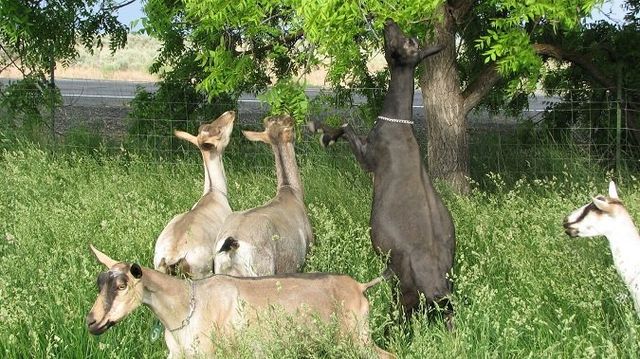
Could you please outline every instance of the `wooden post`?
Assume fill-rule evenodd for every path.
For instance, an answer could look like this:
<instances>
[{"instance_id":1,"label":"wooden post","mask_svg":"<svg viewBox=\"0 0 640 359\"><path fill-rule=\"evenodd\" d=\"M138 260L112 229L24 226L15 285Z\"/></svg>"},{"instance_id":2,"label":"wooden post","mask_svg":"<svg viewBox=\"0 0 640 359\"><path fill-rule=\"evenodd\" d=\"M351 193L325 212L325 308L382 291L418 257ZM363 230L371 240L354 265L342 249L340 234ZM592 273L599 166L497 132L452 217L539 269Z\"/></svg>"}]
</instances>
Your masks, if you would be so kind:
<instances>
[{"instance_id":1,"label":"wooden post","mask_svg":"<svg viewBox=\"0 0 640 359\"><path fill-rule=\"evenodd\" d=\"M621 163L621 140L622 112L621 108L622 98L622 66L618 64L617 71L617 84L616 107L616 174L619 182L620 179Z\"/></svg>"}]
</instances>

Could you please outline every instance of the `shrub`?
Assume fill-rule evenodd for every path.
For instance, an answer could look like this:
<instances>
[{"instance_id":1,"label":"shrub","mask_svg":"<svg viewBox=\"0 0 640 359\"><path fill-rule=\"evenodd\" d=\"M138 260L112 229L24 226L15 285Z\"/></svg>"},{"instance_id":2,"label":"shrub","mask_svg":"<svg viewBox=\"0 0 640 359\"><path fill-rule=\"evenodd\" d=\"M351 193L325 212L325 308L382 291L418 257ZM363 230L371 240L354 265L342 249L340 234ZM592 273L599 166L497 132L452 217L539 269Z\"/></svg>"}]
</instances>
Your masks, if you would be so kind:
<instances>
[{"instance_id":1,"label":"shrub","mask_svg":"<svg viewBox=\"0 0 640 359\"><path fill-rule=\"evenodd\" d=\"M196 132L200 123L214 119L224 112L236 107L234 100L227 96L220 97L207 101L206 96L198 92L191 83L171 78L167 78L160 83L156 92L149 92L140 87L137 89L135 97L132 101L128 127L129 141L142 145L146 148L158 150L165 149L173 149L177 147L178 141L174 141L173 131L178 129L192 133Z\"/></svg>"},{"instance_id":2,"label":"shrub","mask_svg":"<svg viewBox=\"0 0 640 359\"><path fill-rule=\"evenodd\" d=\"M0 89L0 106L4 111L0 115L0 130L29 138L34 141L41 142L50 137L46 130L51 130L52 125L50 122L51 109L60 106L62 102L62 98L58 89L50 87L44 78L33 75L11 83L5 87Z\"/></svg>"}]
</instances>

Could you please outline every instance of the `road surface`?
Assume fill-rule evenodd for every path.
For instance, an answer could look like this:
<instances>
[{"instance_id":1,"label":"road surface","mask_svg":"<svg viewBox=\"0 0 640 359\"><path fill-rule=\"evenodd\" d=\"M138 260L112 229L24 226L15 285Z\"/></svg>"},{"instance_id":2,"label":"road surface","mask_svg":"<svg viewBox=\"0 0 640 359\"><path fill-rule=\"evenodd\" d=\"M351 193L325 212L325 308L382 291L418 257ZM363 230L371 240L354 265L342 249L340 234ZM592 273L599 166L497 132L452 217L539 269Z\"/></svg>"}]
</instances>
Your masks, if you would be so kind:
<instances>
[{"instance_id":1,"label":"road surface","mask_svg":"<svg viewBox=\"0 0 640 359\"><path fill-rule=\"evenodd\" d=\"M81 79L66 79L61 78L55 82L60 89L64 100L64 104L68 106L97 106L125 107L133 99L138 88L142 88L148 91L156 91L157 85L152 82L139 82ZM239 115L264 113L267 109L266 105L251 94L244 94L239 98L238 109ZM529 110L524 112L524 116L531 117L538 116L550 102L556 102L560 99L540 96L530 97ZM513 119L502 116L494 116L480 111L469 117L472 122L498 122L504 124L505 121L513 123ZM416 90L414 97L414 118L424 118L424 108L420 91ZM310 88L306 91L309 98L315 98L321 92L321 88ZM361 96L354 96L354 103L363 103L366 99ZM0 83L6 83L12 80L2 78Z\"/></svg>"}]
</instances>

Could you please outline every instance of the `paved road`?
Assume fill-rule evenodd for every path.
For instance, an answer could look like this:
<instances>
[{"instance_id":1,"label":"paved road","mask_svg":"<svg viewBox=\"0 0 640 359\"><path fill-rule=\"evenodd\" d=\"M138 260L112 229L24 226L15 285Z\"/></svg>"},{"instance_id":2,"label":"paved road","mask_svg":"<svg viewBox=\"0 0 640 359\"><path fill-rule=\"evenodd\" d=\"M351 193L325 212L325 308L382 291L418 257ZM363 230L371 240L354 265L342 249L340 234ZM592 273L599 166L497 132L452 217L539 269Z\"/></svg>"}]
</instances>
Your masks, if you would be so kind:
<instances>
[{"instance_id":1,"label":"paved road","mask_svg":"<svg viewBox=\"0 0 640 359\"><path fill-rule=\"evenodd\" d=\"M68 79L58 79L57 84L61 90L65 105L76 106L126 106L130 100L134 98L136 89L140 87L152 92L158 88L154 82L138 82L102 80ZM266 106L252 94L245 94L240 97L238 107L239 114L257 114L266 112ZM550 102L556 102L560 99L539 96L530 98L529 111L524 112L527 117L534 117L540 114ZM471 119L473 122L502 123L508 122L513 123L513 119L502 116L495 116L480 112L473 115ZM414 94L414 116L421 119L424 115L424 109L421 94L419 90ZM306 91L309 98L314 98L321 92L321 88L311 88ZM362 103L366 100L361 96L354 96L354 103ZM5 83L10 80L0 78L0 82Z\"/></svg>"},{"instance_id":2,"label":"paved road","mask_svg":"<svg viewBox=\"0 0 640 359\"><path fill-rule=\"evenodd\" d=\"M136 89L140 87L150 91L156 91L157 85L153 82L138 82L103 80L77 79L59 79L55 81L61 91L66 103L84 105L124 105L135 96ZM246 103L260 103L253 94L245 94L241 96L240 101ZM310 98L315 98L320 92L321 88L311 88L306 91ZM418 92L414 97L414 102L421 108L422 100ZM364 102L364 97L357 97L354 99L357 104ZM0 82L5 83L14 80L2 78Z\"/></svg>"}]
</instances>

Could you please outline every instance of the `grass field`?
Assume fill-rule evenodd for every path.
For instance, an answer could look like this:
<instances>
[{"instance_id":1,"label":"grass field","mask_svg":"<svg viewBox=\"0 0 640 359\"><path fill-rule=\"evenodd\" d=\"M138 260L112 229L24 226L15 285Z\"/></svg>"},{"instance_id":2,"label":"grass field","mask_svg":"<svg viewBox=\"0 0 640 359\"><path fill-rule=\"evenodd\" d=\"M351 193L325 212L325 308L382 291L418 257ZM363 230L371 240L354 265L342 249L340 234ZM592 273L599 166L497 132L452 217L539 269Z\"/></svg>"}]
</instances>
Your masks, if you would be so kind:
<instances>
[{"instance_id":1,"label":"grass field","mask_svg":"<svg viewBox=\"0 0 640 359\"><path fill-rule=\"evenodd\" d=\"M495 175L478 174L471 195L459 197L438 183L456 224L458 242L454 278L455 286L456 330L449 334L441 325L416 318L409 324L411 331L393 323L390 313L398 309L392 304L389 284L385 283L368 292L372 310L370 321L376 343L404 358L554 358L565 357L606 358L632 358L640 356L639 322L626 289L616 274L605 239L568 239L561 230L562 217L595 194L605 192L608 178L600 172L585 168L546 180L531 178L512 182ZM167 355L163 338L152 342L153 314L146 308L140 309L100 337L91 337L83 321L97 294L95 279L102 269L89 252L90 242L116 259L150 266L155 238L173 215L189 209L201 193L202 177L198 155L191 149L169 161L124 151L53 152L0 136L0 243L0 356L4 358L43 357L70 358L161 358ZM304 143L298 157L305 189L305 199L317 242L309 256L306 271L328 271L348 274L363 282L380 274L384 266L371 250L368 233L372 180L362 172L344 147L322 152L315 143ZM270 151L241 139L237 130L225 156L231 206L238 211L261 204L275 194L275 175ZM314 334L314 340L282 336L264 352L265 357L282 358L317 357L359 357L349 343L335 342L331 335ZM619 184L619 192L633 216L640 211L640 188L636 179L628 175ZM251 352L237 351L248 358Z\"/></svg>"}]
</instances>

